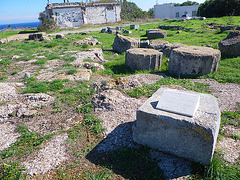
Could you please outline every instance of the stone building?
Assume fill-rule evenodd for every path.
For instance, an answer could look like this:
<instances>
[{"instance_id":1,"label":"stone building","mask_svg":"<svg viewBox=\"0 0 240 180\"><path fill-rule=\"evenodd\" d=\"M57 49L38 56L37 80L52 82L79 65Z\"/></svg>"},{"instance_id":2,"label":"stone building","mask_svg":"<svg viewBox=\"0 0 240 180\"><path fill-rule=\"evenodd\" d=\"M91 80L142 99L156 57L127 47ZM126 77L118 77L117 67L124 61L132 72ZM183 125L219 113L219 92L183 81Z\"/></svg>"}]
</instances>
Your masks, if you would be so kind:
<instances>
[{"instance_id":1,"label":"stone building","mask_svg":"<svg viewBox=\"0 0 240 180\"><path fill-rule=\"evenodd\" d=\"M121 21L120 17L121 7L119 3L88 3L88 4L80 2L70 2L72 3L66 2L68 3L48 3L45 9L45 12L47 16L48 19L53 18L56 22L58 26L63 27L77 27L82 25L83 24L98 24Z\"/></svg>"}]
</instances>

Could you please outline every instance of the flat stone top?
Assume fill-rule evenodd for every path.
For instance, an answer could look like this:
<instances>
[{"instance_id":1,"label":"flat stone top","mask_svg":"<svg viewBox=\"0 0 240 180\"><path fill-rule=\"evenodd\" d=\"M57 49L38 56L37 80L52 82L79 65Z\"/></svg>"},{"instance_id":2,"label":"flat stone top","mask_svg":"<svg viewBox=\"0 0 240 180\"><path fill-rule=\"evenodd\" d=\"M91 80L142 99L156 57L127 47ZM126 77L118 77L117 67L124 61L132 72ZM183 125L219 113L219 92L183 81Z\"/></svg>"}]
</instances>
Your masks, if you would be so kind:
<instances>
[{"instance_id":1,"label":"flat stone top","mask_svg":"<svg viewBox=\"0 0 240 180\"><path fill-rule=\"evenodd\" d=\"M149 44L153 45L160 44L168 44L170 42L163 40L154 40Z\"/></svg>"},{"instance_id":2,"label":"flat stone top","mask_svg":"<svg viewBox=\"0 0 240 180\"><path fill-rule=\"evenodd\" d=\"M198 93L189 91L185 91L173 89L165 88L160 88L138 109L138 112L141 112L154 115L158 117L160 116L162 120L168 119L170 118L177 121L184 121L190 123L196 123L202 126L205 126L211 128L215 127L216 123L216 119L220 118L220 111L218 105L217 99L213 96L209 94ZM199 105L193 117L188 116L157 109L156 107L160 97L161 97L165 90L171 90L176 92L180 92L187 93L200 96Z\"/></svg>"},{"instance_id":3,"label":"flat stone top","mask_svg":"<svg viewBox=\"0 0 240 180\"><path fill-rule=\"evenodd\" d=\"M162 53L158 51L153 49L143 48L132 48L134 49L130 49L126 51L133 54L146 55L154 55Z\"/></svg>"},{"instance_id":4,"label":"flat stone top","mask_svg":"<svg viewBox=\"0 0 240 180\"><path fill-rule=\"evenodd\" d=\"M157 104L156 108L162 110L170 112L175 113L182 115L193 117L199 105L200 96L196 94L191 94L186 92L182 92L168 89L166 90L165 90L159 98L158 104Z\"/></svg>"},{"instance_id":5,"label":"flat stone top","mask_svg":"<svg viewBox=\"0 0 240 180\"><path fill-rule=\"evenodd\" d=\"M173 51L178 52L184 54L202 55L204 56L204 55L206 56L218 54L220 54L222 53L218 50L211 48L207 47L195 46L184 46L174 49L173 50Z\"/></svg>"},{"instance_id":6,"label":"flat stone top","mask_svg":"<svg viewBox=\"0 0 240 180\"><path fill-rule=\"evenodd\" d=\"M154 30L156 31L150 31L147 33L151 34L160 33L165 33L167 31Z\"/></svg>"},{"instance_id":7,"label":"flat stone top","mask_svg":"<svg viewBox=\"0 0 240 180\"><path fill-rule=\"evenodd\" d=\"M133 38L125 36L118 34L117 34L116 38L118 35L119 38L128 40L129 41L136 41L137 42L141 40L138 38Z\"/></svg>"}]
</instances>

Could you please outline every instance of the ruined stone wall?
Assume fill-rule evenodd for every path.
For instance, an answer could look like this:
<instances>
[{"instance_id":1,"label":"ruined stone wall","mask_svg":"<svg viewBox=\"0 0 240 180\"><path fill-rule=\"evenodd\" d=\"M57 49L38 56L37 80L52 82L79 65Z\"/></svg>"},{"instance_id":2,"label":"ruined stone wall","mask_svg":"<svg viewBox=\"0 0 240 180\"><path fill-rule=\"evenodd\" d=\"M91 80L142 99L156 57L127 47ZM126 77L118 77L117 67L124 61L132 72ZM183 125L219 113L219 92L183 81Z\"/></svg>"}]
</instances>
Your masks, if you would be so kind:
<instances>
[{"instance_id":1,"label":"ruined stone wall","mask_svg":"<svg viewBox=\"0 0 240 180\"><path fill-rule=\"evenodd\" d=\"M111 22L117 22L121 20L120 17L121 8L120 4L116 3L106 3L92 4L88 5L80 3L51 3L53 4L48 4L46 8L46 13L48 18L54 18L56 21L58 26L63 27L77 27L82 25L83 24L99 24Z\"/></svg>"}]
</instances>

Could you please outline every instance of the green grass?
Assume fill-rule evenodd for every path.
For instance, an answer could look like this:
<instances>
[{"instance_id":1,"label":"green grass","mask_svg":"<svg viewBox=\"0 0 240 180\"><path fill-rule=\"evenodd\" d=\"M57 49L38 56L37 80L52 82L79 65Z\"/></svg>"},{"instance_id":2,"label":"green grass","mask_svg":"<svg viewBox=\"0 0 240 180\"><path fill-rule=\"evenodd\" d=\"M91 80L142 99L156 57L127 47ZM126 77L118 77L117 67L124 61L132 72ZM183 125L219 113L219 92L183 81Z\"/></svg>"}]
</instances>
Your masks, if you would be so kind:
<instances>
[{"instance_id":1,"label":"green grass","mask_svg":"<svg viewBox=\"0 0 240 180\"><path fill-rule=\"evenodd\" d=\"M192 82L185 79L176 79L169 77L167 78L163 78L157 81L157 83L148 85L149 84L145 84L141 87L138 87L132 90L130 90L124 91L132 97L138 98L142 96L146 96L149 97L155 92L163 85L176 85L181 86L187 89L202 93L208 93L211 91L206 87L210 86L208 84Z\"/></svg>"}]
</instances>

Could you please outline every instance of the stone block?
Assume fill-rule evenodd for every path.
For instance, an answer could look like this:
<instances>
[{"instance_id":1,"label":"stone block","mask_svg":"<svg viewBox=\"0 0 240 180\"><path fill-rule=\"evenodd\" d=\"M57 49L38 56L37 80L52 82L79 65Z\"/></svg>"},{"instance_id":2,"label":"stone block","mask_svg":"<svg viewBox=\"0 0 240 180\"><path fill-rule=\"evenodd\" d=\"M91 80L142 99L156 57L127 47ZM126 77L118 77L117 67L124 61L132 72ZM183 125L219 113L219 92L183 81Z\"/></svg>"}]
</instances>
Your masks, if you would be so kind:
<instances>
[{"instance_id":1,"label":"stone block","mask_svg":"<svg viewBox=\"0 0 240 180\"><path fill-rule=\"evenodd\" d=\"M180 47L187 46L181 43L171 43L169 44L165 44L162 48L162 49L164 56L170 57L170 56L172 49L179 48Z\"/></svg>"},{"instance_id":2,"label":"stone block","mask_svg":"<svg viewBox=\"0 0 240 180\"><path fill-rule=\"evenodd\" d=\"M134 38L132 38L125 36L117 34L114 40L114 42L112 46L114 51L121 53L124 52L129 49L134 48L138 48L140 43L140 39Z\"/></svg>"},{"instance_id":3,"label":"stone block","mask_svg":"<svg viewBox=\"0 0 240 180\"><path fill-rule=\"evenodd\" d=\"M140 43L140 48L148 48L149 44L149 40L141 40Z\"/></svg>"},{"instance_id":4,"label":"stone block","mask_svg":"<svg viewBox=\"0 0 240 180\"><path fill-rule=\"evenodd\" d=\"M101 31L101 33L108 33L108 30L105 28L104 27Z\"/></svg>"},{"instance_id":5,"label":"stone block","mask_svg":"<svg viewBox=\"0 0 240 180\"><path fill-rule=\"evenodd\" d=\"M221 56L221 52L212 48L196 46L184 46L186 47L182 47L174 49L171 52L169 64L169 70L168 70L170 74L179 76L180 75L203 75L211 73L217 70L220 60Z\"/></svg>"},{"instance_id":6,"label":"stone block","mask_svg":"<svg viewBox=\"0 0 240 180\"><path fill-rule=\"evenodd\" d=\"M125 30L124 29L124 33L129 34L133 33L131 32L133 31Z\"/></svg>"},{"instance_id":7,"label":"stone block","mask_svg":"<svg viewBox=\"0 0 240 180\"><path fill-rule=\"evenodd\" d=\"M223 55L235 57L238 56L240 56L240 32L238 31L230 31L229 35L223 40L218 43L219 47L219 49Z\"/></svg>"},{"instance_id":8,"label":"stone block","mask_svg":"<svg viewBox=\"0 0 240 180\"><path fill-rule=\"evenodd\" d=\"M149 32L156 31L162 31L159 29L148 29L146 30L146 34L147 36Z\"/></svg>"},{"instance_id":9,"label":"stone block","mask_svg":"<svg viewBox=\"0 0 240 180\"><path fill-rule=\"evenodd\" d=\"M117 31L115 30L110 29L109 32L111 34L116 34Z\"/></svg>"},{"instance_id":10,"label":"stone block","mask_svg":"<svg viewBox=\"0 0 240 180\"><path fill-rule=\"evenodd\" d=\"M150 33L149 31L147 35L148 39L152 39L165 38L167 37L167 32L165 31L150 31Z\"/></svg>"},{"instance_id":11,"label":"stone block","mask_svg":"<svg viewBox=\"0 0 240 180\"><path fill-rule=\"evenodd\" d=\"M162 53L156 50L151 49L139 48L133 48L135 49L130 49L126 51L125 60L125 65L130 67L131 69L140 70L149 70L160 69L162 62Z\"/></svg>"},{"instance_id":12,"label":"stone block","mask_svg":"<svg viewBox=\"0 0 240 180\"><path fill-rule=\"evenodd\" d=\"M139 25L130 25L130 29L137 29L135 30L139 29Z\"/></svg>"},{"instance_id":13,"label":"stone block","mask_svg":"<svg viewBox=\"0 0 240 180\"><path fill-rule=\"evenodd\" d=\"M204 165L209 165L213 155L217 139L220 123L220 112L216 98L211 95L198 93L187 91L182 91L165 88L161 88L156 92L137 110L137 119L135 124L133 127L133 140L137 143L145 145L157 150L169 153L176 156L198 162ZM171 103L175 112L156 109L157 105L161 100L165 92L170 92L168 108L171 107ZM185 111L189 111L190 106L196 106L196 111L192 116L184 115ZM191 101L193 101L192 97L198 97L199 99L198 106Z\"/></svg>"},{"instance_id":14,"label":"stone block","mask_svg":"<svg viewBox=\"0 0 240 180\"><path fill-rule=\"evenodd\" d=\"M158 50L161 50L165 45L169 43L168 41L160 40L154 40L150 43L149 48L150 48Z\"/></svg>"}]
</instances>

